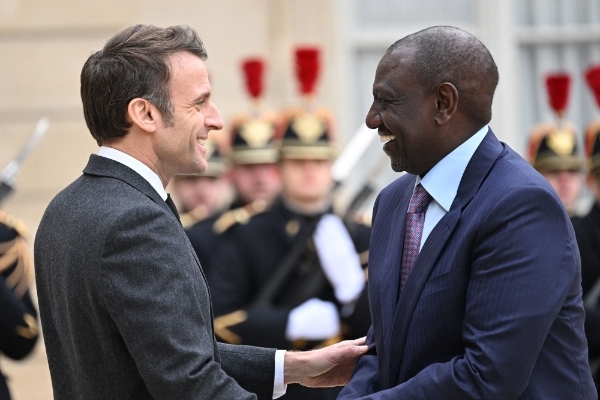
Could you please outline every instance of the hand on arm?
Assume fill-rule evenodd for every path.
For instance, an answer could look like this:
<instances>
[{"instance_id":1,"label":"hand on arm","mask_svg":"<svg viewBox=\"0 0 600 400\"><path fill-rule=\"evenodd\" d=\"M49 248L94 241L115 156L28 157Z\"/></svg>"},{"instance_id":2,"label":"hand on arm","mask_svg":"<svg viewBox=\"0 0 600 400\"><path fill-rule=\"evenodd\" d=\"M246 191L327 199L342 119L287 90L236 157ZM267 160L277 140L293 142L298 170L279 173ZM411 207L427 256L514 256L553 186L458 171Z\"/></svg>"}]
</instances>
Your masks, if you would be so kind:
<instances>
[{"instance_id":1,"label":"hand on arm","mask_svg":"<svg viewBox=\"0 0 600 400\"><path fill-rule=\"evenodd\" d=\"M359 357L368 351L368 346L365 345L365 338L360 339L345 341L321 349L305 352L286 352L284 364L284 380L285 384L298 383L304 386L313 387L328 387L345 385L349 380Z\"/></svg>"}]
</instances>

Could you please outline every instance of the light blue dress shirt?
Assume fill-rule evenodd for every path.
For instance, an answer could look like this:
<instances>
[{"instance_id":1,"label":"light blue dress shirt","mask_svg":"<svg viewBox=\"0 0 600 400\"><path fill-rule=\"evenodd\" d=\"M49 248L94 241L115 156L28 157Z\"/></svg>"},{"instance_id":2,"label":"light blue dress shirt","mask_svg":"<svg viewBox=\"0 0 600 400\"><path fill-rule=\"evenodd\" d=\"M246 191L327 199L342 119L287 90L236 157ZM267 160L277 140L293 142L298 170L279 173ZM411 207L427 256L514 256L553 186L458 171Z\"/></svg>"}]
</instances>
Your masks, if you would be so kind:
<instances>
[{"instance_id":1,"label":"light blue dress shirt","mask_svg":"<svg viewBox=\"0 0 600 400\"><path fill-rule=\"evenodd\" d=\"M423 178L417 177L415 187L420 183L432 197L426 212L423 231L420 244L420 250L433 229L441 219L449 210L456 196L462 177L467 166L473 155L483 140L489 129L487 124L466 141L437 163Z\"/></svg>"}]
</instances>

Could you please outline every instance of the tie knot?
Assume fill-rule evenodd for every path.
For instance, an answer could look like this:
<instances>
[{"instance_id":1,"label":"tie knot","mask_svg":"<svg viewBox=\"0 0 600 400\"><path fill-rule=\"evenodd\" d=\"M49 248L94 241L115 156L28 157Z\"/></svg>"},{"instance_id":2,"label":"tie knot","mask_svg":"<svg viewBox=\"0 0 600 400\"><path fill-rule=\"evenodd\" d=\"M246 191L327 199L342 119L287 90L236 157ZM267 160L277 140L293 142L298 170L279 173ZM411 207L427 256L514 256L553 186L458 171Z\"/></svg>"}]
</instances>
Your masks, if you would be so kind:
<instances>
[{"instance_id":1,"label":"tie knot","mask_svg":"<svg viewBox=\"0 0 600 400\"><path fill-rule=\"evenodd\" d=\"M431 196L425 189L421 184L418 184L415 189L413 194L410 200L408 211L410 213L423 213L428 205L432 198Z\"/></svg>"}]
</instances>

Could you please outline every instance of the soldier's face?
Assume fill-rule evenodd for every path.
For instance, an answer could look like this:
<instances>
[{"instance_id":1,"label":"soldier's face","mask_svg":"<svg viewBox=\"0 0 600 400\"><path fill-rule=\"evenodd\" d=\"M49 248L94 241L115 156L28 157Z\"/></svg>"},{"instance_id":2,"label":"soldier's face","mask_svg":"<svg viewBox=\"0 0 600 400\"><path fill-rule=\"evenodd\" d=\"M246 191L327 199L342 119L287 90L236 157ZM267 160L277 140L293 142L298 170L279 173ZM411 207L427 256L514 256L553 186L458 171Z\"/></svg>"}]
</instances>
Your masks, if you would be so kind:
<instances>
[{"instance_id":1,"label":"soldier's face","mask_svg":"<svg viewBox=\"0 0 600 400\"><path fill-rule=\"evenodd\" d=\"M209 215L218 210L223 197L227 197L228 189L227 181L221 177L195 176L180 176L171 182L171 191L178 201L181 207L183 212L188 212L202 206Z\"/></svg>"},{"instance_id":2,"label":"soldier's face","mask_svg":"<svg viewBox=\"0 0 600 400\"><path fill-rule=\"evenodd\" d=\"M542 175L546 178L557 193L566 210L567 210L569 214L573 214L576 210L575 210L577 202L581 189L583 179L581 171L559 170L557 171L541 171Z\"/></svg>"},{"instance_id":3,"label":"soldier's face","mask_svg":"<svg viewBox=\"0 0 600 400\"><path fill-rule=\"evenodd\" d=\"M278 168L276 164L268 163L262 164L235 165L231 173L231 180L239 198L243 201L247 203L257 200L263 200L268 203L272 202L279 194L281 187Z\"/></svg>"},{"instance_id":4,"label":"soldier's face","mask_svg":"<svg viewBox=\"0 0 600 400\"><path fill-rule=\"evenodd\" d=\"M591 190L594 194L597 202L600 203L600 170L597 170L592 173L588 174L586 178L588 186L589 186Z\"/></svg>"},{"instance_id":5,"label":"soldier's face","mask_svg":"<svg viewBox=\"0 0 600 400\"><path fill-rule=\"evenodd\" d=\"M325 160L302 160L286 159L281 161L281 174L283 186L283 194L291 199L301 203L321 201L326 199L333 184L333 179L331 173L331 161Z\"/></svg>"}]
</instances>

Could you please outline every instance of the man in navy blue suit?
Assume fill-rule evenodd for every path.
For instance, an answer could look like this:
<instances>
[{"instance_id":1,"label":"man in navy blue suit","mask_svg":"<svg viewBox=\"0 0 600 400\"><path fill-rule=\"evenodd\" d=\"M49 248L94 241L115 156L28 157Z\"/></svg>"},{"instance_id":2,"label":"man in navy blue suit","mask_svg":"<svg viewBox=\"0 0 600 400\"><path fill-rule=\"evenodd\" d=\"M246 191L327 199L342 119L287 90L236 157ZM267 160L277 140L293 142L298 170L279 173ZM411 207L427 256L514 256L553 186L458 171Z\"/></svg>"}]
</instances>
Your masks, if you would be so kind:
<instances>
[{"instance_id":1,"label":"man in navy blue suit","mask_svg":"<svg viewBox=\"0 0 600 400\"><path fill-rule=\"evenodd\" d=\"M580 259L571 223L556 193L542 176L504 143L499 142L489 127L493 95L499 79L496 64L486 47L472 35L454 27L432 27L401 39L389 48L378 65L373 88L374 99L365 121L370 128L377 128L394 170L408 172L381 192L374 206L369 271L369 295L373 323L367 339L371 351L360 358L349 385L340 393L340 399L597 399L587 360L587 343L584 335Z\"/></svg>"}]
</instances>

